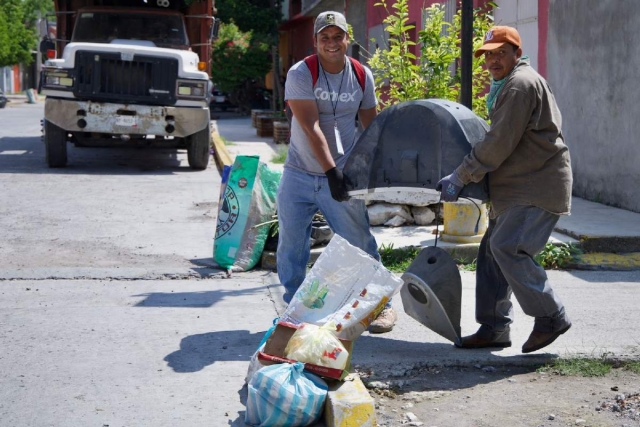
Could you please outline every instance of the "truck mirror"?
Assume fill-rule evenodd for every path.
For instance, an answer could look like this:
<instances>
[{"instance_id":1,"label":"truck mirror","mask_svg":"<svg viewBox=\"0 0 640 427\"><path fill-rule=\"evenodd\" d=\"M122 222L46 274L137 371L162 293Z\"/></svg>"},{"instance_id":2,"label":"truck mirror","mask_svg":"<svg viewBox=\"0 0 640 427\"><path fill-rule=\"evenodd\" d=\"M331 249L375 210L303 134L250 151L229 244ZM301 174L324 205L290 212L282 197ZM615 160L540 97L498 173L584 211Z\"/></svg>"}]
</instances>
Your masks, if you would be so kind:
<instances>
[{"instance_id":1,"label":"truck mirror","mask_svg":"<svg viewBox=\"0 0 640 427\"><path fill-rule=\"evenodd\" d=\"M221 21L217 18L214 18L212 23L210 36L210 40L214 40L218 38L218 35Z\"/></svg>"},{"instance_id":2,"label":"truck mirror","mask_svg":"<svg viewBox=\"0 0 640 427\"><path fill-rule=\"evenodd\" d=\"M46 55L49 50L55 50L56 49L55 42L50 39L46 37L41 40L39 47L39 52Z\"/></svg>"}]
</instances>

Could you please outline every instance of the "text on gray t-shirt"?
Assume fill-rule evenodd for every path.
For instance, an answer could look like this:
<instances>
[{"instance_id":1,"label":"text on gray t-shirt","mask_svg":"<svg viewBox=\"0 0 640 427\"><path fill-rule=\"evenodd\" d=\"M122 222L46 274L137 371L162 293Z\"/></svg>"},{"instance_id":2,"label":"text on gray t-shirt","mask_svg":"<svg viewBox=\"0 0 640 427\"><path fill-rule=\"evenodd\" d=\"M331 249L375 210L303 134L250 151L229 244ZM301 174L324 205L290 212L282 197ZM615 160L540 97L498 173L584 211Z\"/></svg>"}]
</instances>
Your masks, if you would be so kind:
<instances>
[{"instance_id":1,"label":"text on gray t-shirt","mask_svg":"<svg viewBox=\"0 0 640 427\"><path fill-rule=\"evenodd\" d=\"M312 75L304 61L298 62L288 71L285 88L285 100L315 100L318 107L320 127L327 141L331 153L338 169L342 169L349 155L356 143L355 138L356 134L355 119L359 109L370 109L377 105L374 87L374 81L371 71L365 66L366 79L364 95L354 71L350 60L345 59L346 65L342 72L335 74L324 71L319 63L318 79L314 88L312 84ZM290 144L286 161L284 166L294 168L308 173L322 175L324 172L311 149L309 140L294 115L291 125ZM338 155L334 127L334 106L335 108L335 121L338 127L344 151L343 155Z\"/></svg>"}]
</instances>

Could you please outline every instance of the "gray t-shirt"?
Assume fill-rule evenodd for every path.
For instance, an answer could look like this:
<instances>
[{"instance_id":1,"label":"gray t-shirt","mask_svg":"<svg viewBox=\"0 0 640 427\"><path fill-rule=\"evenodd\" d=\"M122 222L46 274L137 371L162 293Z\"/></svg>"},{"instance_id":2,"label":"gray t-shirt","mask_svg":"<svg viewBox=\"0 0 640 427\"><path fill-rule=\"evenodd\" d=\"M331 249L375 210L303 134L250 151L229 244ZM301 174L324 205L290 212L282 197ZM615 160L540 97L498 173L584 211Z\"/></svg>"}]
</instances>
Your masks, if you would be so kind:
<instances>
[{"instance_id":1,"label":"gray t-shirt","mask_svg":"<svg viewBox=\"0 0 640 427\"><path fill-rule=\"evenodd\" d=\"M366 81L364 94L352 67L351 61L346 60L346 66L341 73L332 74L323 70L320 64L318 79L314 88L312 84L312 76L305 62L301 61L297 63L288 71L285 89L285 100L315 100L318 106L320 127L327 141L331 153L338 169L342 169L356 142L356 132L355 119L359 109L370 109L377 105L374 87L374 81L371 71L365 66ZM284 166L297 169L314 175L324 175L324 172L312 151L307 137L294 115L291 125L290 145ZM343 155L338 155L334 128L334 106L336 119L344 151Z\"/></svg>"}]
</instances>

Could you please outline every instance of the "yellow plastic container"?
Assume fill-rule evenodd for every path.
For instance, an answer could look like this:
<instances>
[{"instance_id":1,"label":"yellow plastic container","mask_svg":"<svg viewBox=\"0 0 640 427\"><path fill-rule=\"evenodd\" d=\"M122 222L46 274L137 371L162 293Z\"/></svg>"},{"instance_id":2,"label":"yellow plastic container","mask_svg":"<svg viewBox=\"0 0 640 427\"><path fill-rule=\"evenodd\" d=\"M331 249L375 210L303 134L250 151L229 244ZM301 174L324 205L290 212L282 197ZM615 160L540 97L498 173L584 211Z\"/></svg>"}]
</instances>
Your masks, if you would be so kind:
<instances>
[{"instance_id":1,"label":"yellow plastic container","mask_svg":"<svg viewBox=\"0 0 640 427\"><path fill-rule=\"evenodd\" d=\"M456 243L479 243L488 227L488 217L486 204L477 201L477 207L470 201L462 199L456 202L450 203L443 203L443 209L444 229L440 239L445 242ZM474 229L478 223L478 230Z\"/></svg>"}]
</instances>

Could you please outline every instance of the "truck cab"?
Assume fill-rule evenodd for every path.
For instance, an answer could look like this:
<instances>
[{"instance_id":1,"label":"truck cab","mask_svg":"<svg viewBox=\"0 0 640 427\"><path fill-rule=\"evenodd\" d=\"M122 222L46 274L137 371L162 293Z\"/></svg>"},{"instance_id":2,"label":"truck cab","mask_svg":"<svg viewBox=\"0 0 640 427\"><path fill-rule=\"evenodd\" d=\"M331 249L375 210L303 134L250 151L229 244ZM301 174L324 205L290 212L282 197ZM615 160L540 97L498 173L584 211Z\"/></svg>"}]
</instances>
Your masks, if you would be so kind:
<instances>
[{"instance_id":1,"label":"truck cab","mask_svg":"<svg viewBox=\"0 0 640 427\"><path fill-rule=\"evenodd\" d=\"M210 119L209 104L211 93L208 58L204 61L192 50L195 46L207 48L215 26L209 0L206 14L188 15L178 7L66 7L58 7L62 1L56 3L58 21L69 27L73 23L70 40L57 39L56 55L44 63L41 79L41 91L45 96L44 139L49 167L64 167L67 163L67 142L71 141L77 145L154 145L187 147L189 166L194 169L206 169L210 156ZM188 26L204 26L205 31L195 31ZM194 42L189 41L189 33L200 38ZM70 5L77 5L79 1L72 1Z\"/></svg>"}]
</instances>

